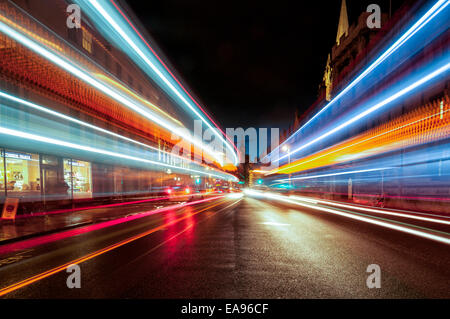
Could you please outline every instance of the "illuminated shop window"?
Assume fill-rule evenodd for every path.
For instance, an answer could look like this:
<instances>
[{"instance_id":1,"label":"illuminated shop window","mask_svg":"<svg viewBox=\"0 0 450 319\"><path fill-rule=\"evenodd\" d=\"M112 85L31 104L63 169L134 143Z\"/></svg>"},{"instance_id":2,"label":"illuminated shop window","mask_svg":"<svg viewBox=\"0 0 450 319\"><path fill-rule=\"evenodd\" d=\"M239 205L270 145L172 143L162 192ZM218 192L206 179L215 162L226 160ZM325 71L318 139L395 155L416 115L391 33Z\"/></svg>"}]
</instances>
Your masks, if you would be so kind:
<instances>
[{"instance_id":1,"label":"illuminated shop window","mask_svg":"<svg viewBox=\"0 0 450 319\"><path fill-rule=\"evenodd\" d=\"M36 195L40 195L40 179L39 154L34 154L5 150L6 174L6 184L8 197L16 195L21 196Z\"/></svg>"},{"instance_id":2,"label":"illuminated shop window","mask_svg":"<svg viewBox=\"0 0 450 319\"><path fill-rule=\"evenodd\" d=\"M64 179L69 188L68 190L69 194L73 194L73 198L92 198L92 172L91 163L77 160L64 159Z\"/></svg>"}]
</instances>

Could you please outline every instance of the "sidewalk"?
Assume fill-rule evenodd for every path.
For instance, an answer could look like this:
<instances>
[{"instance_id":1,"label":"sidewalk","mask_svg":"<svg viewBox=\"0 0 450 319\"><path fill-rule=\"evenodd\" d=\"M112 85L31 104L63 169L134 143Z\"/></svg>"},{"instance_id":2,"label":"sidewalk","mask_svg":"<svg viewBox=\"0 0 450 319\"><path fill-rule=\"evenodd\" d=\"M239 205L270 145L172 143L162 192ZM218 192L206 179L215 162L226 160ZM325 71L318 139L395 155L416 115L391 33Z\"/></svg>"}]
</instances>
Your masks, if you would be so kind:
<instances>
[{"instance_id":1,"label":"sidewalk","mask_svg":"<svg viewBox=\"0 0 450 319\"><path fill-rule=\"evenodd\" d=\"M144 211L148 211L163 207L177 204L178 202L162 198L154 199L142 199L134 199L133 201L87 208L79 208L74 210L49 212L44 214L37 215L19 216L14 221L4 220L0 220L0 245L15 242L33 237L57 232L86 225L119 218L130 215L138 214Z\"/></svg>"}]
</instances>

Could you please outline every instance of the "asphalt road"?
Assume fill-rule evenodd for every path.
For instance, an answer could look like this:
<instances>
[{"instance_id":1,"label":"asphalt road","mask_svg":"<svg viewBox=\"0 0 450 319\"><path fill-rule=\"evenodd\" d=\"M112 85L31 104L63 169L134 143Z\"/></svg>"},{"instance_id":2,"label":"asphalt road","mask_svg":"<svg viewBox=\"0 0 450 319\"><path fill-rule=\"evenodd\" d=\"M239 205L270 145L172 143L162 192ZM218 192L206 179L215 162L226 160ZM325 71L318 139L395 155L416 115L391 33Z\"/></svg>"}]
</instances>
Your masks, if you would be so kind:
<instances>
[{"instance_id":1,"label":"asphalt road","mask_svg":"<svg viewBox=\"0 0 450 319\"><path fill-rule=\"evenodd\" d=\"M422 298L450 298L450 253L449 245L399 231L310 208L298 206L273 200L246 197L242 198L223 198L158 213L137 219L67 237L55 237L51 240L34 242L28 246L12 246L11 250L0 255L0 288L13 287L3 298ZM64 268L75 261L81 268L81 288L67 289L66 280L69 275ZM381 271L381 288L369 289L365 283L369 274L366 270L370 264L379 264ZM440 234L447 237L450 227L439 225ZM418 220L419 227L435 227ZM392 218L404 224L412 220Z\"/></svg>"}]
</instances>

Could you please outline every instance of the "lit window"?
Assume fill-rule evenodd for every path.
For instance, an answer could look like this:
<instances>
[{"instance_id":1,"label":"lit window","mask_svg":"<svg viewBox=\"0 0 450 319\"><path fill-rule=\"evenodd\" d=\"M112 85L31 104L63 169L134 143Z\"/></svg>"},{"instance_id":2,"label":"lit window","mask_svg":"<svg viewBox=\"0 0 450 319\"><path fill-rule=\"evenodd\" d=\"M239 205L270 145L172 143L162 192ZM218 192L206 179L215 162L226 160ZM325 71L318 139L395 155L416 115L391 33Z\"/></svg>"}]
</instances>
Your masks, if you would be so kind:
<instances>
[{"instance_id":1,"label":"lit window","mask_svg":"<svg viewBox=\"0 0 450 319\"><path fill-rule=\"evenodd\" d=\"M6 168L6 184L8 196L16 194L22 196L25 195L40 195L40 178L39 155L6 150L5 154Z\"/></svg>"},{"instance_id":2,"label":"lit window","mask_svg":"<svg viewBox=\"0 0 450 319\"><path fill-rule=\"evenodd\" d=\"M92 53L92 36L89 32L84 29L82 31L82 45L85 50L86 50L90 53Z\"/></svg>"},{"instance_id":3,"label":"lit window","mask_svg":"<svg viewBox=\"0 0 450 319\"><path fill-rule=\"evenodd\" d=\"M70 195L73 190L73 198L92 198L92 180L91 163L82 161L74 160L64 159L64 178L66 183L69 187L68 191Z\"/></svg>"}]
</instances>

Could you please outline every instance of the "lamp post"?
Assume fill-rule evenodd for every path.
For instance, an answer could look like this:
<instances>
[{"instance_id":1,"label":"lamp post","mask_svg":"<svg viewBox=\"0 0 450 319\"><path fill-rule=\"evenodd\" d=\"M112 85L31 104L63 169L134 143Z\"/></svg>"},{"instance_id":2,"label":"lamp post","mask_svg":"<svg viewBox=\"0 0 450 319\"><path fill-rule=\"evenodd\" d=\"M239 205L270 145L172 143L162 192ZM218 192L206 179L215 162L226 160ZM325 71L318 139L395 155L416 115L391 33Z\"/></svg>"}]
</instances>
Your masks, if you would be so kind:
<instances>
[{"instance_id":1,"label":"lamp post","mask_svg":"<svg viewBox=\"0 0 450 319\"><path fill-rule=\"evenodd\" d=\"M283 144L282 151L288 154L288 164L289 166L291 161L290 158L290 149L289 145L285 144L284 146ZM291 174L288 174L289 182L289 186L291 186Z\"/></svg>"}]
</instances>

